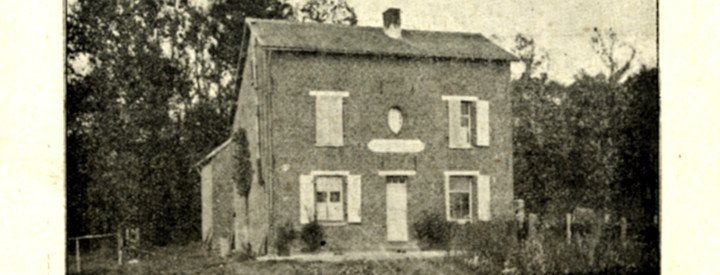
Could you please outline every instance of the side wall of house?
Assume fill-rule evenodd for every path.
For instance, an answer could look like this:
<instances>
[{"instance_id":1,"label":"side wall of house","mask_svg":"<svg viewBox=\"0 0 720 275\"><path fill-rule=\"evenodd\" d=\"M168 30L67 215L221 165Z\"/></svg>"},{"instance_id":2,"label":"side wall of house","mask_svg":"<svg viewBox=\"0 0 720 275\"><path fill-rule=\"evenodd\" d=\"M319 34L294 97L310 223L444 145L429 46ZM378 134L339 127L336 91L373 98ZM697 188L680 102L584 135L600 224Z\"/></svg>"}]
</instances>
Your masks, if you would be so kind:
<instances>
[{"instance_id":1,"label":"side wall of house","mask_svg":"<svg viewBox=\"0 0 720 275\"><path fill-rule=\"evenodd\" d=\"M213 205L212 165L208 163L202 167L201 172L201 211L202 233L201 240L206 241L208 237L209 239L213 221L212 217Z\"/></svg>"},{"instance_id":2,"label":"side wall of house","mask_svg":"<svg viewBox=\"0 0 720 275\"><path fill-rule=\"evenodd\" d=\"M267 143L264 137L264 129L261 115L265 110L260 97L265 86L263 78L265 71L264 61L265 52L256 47L255 38L251 36L246 60L244 67L238 99L238 103L233 125L233 132L244 129L248 141L253 174L251 188L247 201L236 194L234 202L235 209L243 215L237 215L235 220L236 240L236 248L245 249L247 245L254 253L263 254L267 253L267 247L269 227L269 204L267 196L268 188L265 177L268 159L260 157L262 153L267 151Z\"/></svg>"},{"instance_id":3,"label":"side wall of house","mask_svg":"<svg viewBox=\"0 0 720 275\"><path fill-rule=\"evenodd\" d=\"M410 231L425 210L445 214L444 181L443 171L454 170L478 171L482 174L491 176L491 210L493 219L508 219L512 217L512 121L509 91L510 72L508 63L474 62L446 60L323 55L284 52L274 53L271 63L273 89L272 98L272 141L274 152L270 169L274 171L276 223L293 222L299 229L299 176L309 174L314 170L339 170L362 176L362 188L361 223L325 227L330 245L340 249L371 250L380 248L386 240L386 179L378 174L378 170L414 170L416 175L410 177L407 185L408 201L408 226ZM470 149L448 149L448 102L441 99L442 95L474 96L490 102L490 115L491 141L489 147L474 147ZM315 99L309 91L348 91L350 96L343 99L344 147L315 147ZM398 154L374 153L368 149L368 143L374 139L420 139L425 145L423 152ZM404 116L402 129L397 135L388 130L387 113L391 107L400 107Z\"/></svg>"},{"instance_id":4,"label":"side wall of house","mask_svg":"<svg viewBox=\"0 0 720 275\"><path fill-rule=\"evenodd\" d=\"M232 172L235 161L232 155L234 147L234 143L230 143L219 151L210 162L212 178L212 191L213 197L212 208L213 212L212 225L213 229L212 248L214 252L220 255L226 255L230 250L233 237L232 224L234 212L232 205L233 195L232 197L233 187Z\"/></svg>"}]
</instances>

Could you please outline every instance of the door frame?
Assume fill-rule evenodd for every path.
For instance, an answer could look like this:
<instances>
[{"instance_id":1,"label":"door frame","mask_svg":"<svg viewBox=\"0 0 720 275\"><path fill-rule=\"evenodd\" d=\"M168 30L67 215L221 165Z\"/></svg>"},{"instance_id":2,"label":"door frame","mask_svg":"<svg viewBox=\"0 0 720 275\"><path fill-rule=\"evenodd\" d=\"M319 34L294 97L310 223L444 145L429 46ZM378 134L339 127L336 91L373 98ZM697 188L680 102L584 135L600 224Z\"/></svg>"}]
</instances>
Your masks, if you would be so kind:
<instances>
[{"instance_id":1,"label":"door frame","mask_svg":"<svg viewBox=\"0 0 720 275\"><path fill-rule=\"evenodd\" d=\"M408 216L408 191L408 187L407 187L410 182L410 176L415 176L417 172L410 170L395 170L391 171L379 171L378 173L383 179L383 183L385 184L386 198L385 211L386 209L386 240L390 242L405 242L409 241ZM404 193L405 198L404 203L404 209L405 213L404 218L404 227L401 220L400 230L404 231L404 238L396 240L391 239L390 216L391 214L389 204L390 206L390 198L391 188L390 184L398 185L402 184ZM404 183L388 183L388 177L395 176L405 177L406 179Z\"/></svg>"}]
</instances>

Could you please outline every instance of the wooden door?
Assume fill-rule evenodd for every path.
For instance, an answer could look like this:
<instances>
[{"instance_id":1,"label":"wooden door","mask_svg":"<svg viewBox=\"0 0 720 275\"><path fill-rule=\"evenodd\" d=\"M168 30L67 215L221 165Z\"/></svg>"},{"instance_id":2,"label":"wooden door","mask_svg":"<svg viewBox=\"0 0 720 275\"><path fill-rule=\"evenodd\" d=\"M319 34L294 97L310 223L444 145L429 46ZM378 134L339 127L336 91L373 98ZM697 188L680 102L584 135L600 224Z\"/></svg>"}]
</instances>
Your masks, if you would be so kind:
<instances>
[{"instance_id":1,"label":"wooden door","mask_svg":"<svg viewBox=\"0 0 720 275\"><path fill-rule=\"evenodd\" d=\"M388 241L408 241L407 209L407 177L388 177L386 185L387 229L387 237Z\"/></svg>"}]
</instances>

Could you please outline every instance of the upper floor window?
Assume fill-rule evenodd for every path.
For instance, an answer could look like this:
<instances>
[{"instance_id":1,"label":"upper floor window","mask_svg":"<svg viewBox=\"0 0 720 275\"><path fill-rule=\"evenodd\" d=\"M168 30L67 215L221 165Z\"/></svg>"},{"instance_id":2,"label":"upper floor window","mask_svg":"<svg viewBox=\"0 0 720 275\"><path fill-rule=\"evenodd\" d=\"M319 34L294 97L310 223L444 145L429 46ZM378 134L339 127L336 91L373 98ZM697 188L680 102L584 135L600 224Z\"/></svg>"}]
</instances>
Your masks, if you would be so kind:
<instances>
[{"instance_id":1,"label":"upper floor window","mask_svg":"<svg viewBox=\"0 0 720 275\"><path fill-rule=\"evenodd\" d=\"M473 101L461 101L460 110L460 130L459 139L462 144L471 144L472 138L472 123L471 121L472 117Z\"/></svg>"},{"instance_id":2,"label":"upper floor window","mask_svg":"<svg viewBox=\"0 0 720 275\"><path fill-rule=\"evenodd\" d=\"M343 146L344 143L343 138L343 98L349 96L349 92L321 91L312 91L308 94L315 97L315 114L316 146L323 146L336 147Z\"/></svg>"},{"instance_id":3,"label":"upper floor window","mask_svg":"<svg viewBox=\"0 0 720 275\"><path fill-rule=\"evenodd\" d=\"M478 146L489 146L489 105L488 101L480 100L473 96L443 96L442 99L448 102L448 126L449 148L472 148L473 143Z\"/></svg>"}]
</instances>

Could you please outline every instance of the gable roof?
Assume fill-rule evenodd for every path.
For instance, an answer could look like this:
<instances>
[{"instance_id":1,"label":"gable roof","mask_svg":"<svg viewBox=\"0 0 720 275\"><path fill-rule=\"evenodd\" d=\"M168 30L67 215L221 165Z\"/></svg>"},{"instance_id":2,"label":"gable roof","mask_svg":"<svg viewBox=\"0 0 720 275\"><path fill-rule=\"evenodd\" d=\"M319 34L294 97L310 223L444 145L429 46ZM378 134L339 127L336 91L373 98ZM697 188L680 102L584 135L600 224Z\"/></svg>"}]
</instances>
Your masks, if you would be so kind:
<instances>
[{"instance_id":1,"label":"gable roof","mask_svg":"<svg viewBox=\"0 0 720 275\"><path fill-rule=\"evenodd\" d=\"M260 46L272 48L276 50L353 54L388 55L415 57L431 57L509 61L517 61L516 57L496 45L479 33L440 32L412 30L402 30L402 36L399 40L388 37L380 27L364 27L314 23L294 23L286 21L254 19L248 18L246 24L255 35Z\"/></svg>"}]
</instances>

